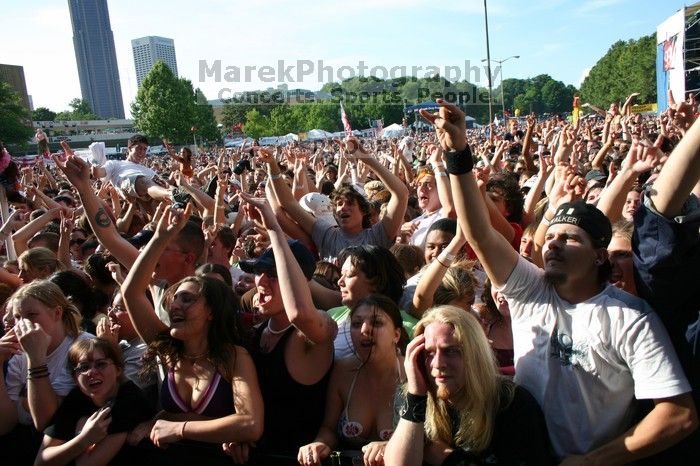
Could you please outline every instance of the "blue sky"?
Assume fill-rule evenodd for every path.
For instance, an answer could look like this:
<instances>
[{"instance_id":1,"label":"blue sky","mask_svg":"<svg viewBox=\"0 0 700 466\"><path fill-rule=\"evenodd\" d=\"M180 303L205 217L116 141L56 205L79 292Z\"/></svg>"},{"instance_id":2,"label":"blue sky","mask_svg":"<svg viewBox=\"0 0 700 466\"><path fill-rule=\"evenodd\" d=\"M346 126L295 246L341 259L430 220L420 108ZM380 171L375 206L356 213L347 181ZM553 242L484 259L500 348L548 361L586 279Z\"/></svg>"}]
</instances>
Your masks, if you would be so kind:
<instances>
[{"instance_id":1,"label":"blue sky","mask_svg":"<svg viewBox=\"0 0 700 466\"><path fill-rule=\"evenodd\" d=\"M262 66L273 66L276 72L261 77L275 81L279 75L290 88L319 89L318 69L321 61L335 77L358 73L362 61L368 70L377 66L388 73L391 66L419 67L423 68L455 66L465 75L465 60L473 66L483 66L481 59L486 57L483 8L482 0L321 0L311 1L253 0L245 1L219 0L152 0L109 0L111 23L114 34L123 96L127 113L137 91L130 41L138 36L157 35L174 39L179 72L203 90L209 99L232 92L275 87L280 82L262 82L258 73ZM525 78L545 73L568 84L579 85L584 75L615 41L631 39L655 32L656 26L684 5L678 0L528 0L490 0L488 4L491 53L492 60L520 54L520 59L507 61L503 69L505 77ZM44 106L56 111L66 109L69 101L80 93L67 0L36 0L29 2L10 1L3 5L3 44L0 48L0 63L24 66L28 89L35 107ZM213 76L199 76L202 63L210 68L220 59L223 76L227 67L239 67L241 78L217 83ZM277 72L279 61L293 68L286 76ZM314 70L299 82L298 73L312 65ZM470 81L486 84L485 72L476 80L472 70ZM254 67L249 81L245 79L245 66Z\"/></svg>"}]
</instances>

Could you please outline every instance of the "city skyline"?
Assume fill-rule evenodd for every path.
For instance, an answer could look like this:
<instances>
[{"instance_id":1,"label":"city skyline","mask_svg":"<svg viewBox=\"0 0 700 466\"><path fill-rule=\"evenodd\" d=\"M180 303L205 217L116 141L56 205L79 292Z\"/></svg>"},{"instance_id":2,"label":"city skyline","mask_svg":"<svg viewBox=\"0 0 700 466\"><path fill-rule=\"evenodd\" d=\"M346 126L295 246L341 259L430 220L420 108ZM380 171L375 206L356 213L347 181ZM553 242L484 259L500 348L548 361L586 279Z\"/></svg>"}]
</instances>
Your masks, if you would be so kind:
<instances>
[{"instance_id":1,"label":"city skyline","mask_svg":"<svg viewBox=\"0 0 700 466\"><path fill-rule=\"evenodd\" d=\"M232 83L200 78L200 62L211 64L219 60L226 66L273 66L281 60L290 64L299 60L322 61L337 70L345 66L356 66L361 60L372 66L461 66L466 60L478 65L485 55L483 3L446 0L437 4L426 0L388 0L382 3L358 0L348 10L347 3L331 0L318 4L303 0L296 2L269 0L250 2L223 0L204 0L194 5L183 0L143 2L134 0L122 0L109 5L124 103L127 114L138 89L131 45L131 39L152 35L172 38L178 43L177 58L179 75L190 80L212 101L227 87L236 92L260 89L286 84L291 88L319 90L324 83L306 76L303 82L266 83L256 79ZM520 58L504 63L504 78L526 78L547 73L555 79L578 87L588 71L616 41L634 39L654 33L658 24L684 5L681 1L659 3L652 0L591 0L582 4L573 0L533 0L525 6L514 0L490 0L488 4L492 60L519 54ZM0 48L0 62L24 66L28 91L36 106L58 111L66 110L71 99L81 95L71 40L69 13L65 3L54 0L37 0L31 4L16 2L6 5L7 34L14 38L12 46ZM453 31L449 34L440 34L438 30Z\"/></svg>"},{"instance_id":2,"label":"city skyline","mask_svg":"<svg viewBox=\"0 0 700 466\"><path fill-rule=\"evenodd\" d=\"M82 99L88 101L93 112L102 118L124 118L125 114L113 33L111 27L107 0L68 0L70 14L73 33L73 41Z\"/></svg>"}]
</instances>

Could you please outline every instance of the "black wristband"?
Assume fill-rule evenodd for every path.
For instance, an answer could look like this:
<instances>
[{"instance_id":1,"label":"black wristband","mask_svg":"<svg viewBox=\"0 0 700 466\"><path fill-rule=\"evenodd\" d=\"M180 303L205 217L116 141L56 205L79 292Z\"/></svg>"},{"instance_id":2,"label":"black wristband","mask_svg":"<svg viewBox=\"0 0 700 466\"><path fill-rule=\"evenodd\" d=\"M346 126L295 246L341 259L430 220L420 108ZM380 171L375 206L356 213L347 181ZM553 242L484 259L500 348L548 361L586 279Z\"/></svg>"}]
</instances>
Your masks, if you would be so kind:
<instances>
[{"instance_id":1,"label":"black wristband","mask_svg":"<svg viewBox=\"0 0 700 466\"><path fill-rule=\"evenodd\" d=\"M401 418L410 422L423 423L426 417L427 395L415 395L407 392L405 404L401 410Z\"/></svg>"},{"instance_id":2,"label":"black wristband","mask_svg":"<svg viewBox=\"0 0 700 466\"><path fill-rule=\"evenodd\" d=\"M457 447L446 457L441 464L443 466L468 466L474 464L479 464L475 462L477 459L474 455L461 449L462 448Z\"/></svg>"},{"instance_id":3,"label":"black wristband","mask_svg":"<svg viewBox=\"0 0 700 466\"><path fill-rule=\"evenodd\" d=\"M464 174L473 170L474 163L469 145L467 144L463 150L459 152L453 151L448 151L444 153L444 157L446 164L446 170L449 174L456 175Z\"/></svg>"}]
</instances>

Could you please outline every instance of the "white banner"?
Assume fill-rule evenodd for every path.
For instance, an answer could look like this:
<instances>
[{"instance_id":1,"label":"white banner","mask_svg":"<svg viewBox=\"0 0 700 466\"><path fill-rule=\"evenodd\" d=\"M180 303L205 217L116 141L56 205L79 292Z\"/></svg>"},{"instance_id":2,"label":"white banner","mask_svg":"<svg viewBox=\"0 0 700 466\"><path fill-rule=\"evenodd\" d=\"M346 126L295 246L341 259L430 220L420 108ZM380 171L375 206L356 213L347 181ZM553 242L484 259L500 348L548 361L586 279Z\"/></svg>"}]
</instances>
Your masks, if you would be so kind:
<instances>
[{"instance_id":1,"label":"white banner","mask_svg":"<svg viewBox=\"0 0 700 466\"><path fill-rule=\"evenodd\" d=\"M667 94L668 88L672 90L674 98L677 102L685 99L684 33L685 27L685 9L684 7L657 27L657 95L660 111L664 111L668 106Z\"/></svg>"}]
</instances>

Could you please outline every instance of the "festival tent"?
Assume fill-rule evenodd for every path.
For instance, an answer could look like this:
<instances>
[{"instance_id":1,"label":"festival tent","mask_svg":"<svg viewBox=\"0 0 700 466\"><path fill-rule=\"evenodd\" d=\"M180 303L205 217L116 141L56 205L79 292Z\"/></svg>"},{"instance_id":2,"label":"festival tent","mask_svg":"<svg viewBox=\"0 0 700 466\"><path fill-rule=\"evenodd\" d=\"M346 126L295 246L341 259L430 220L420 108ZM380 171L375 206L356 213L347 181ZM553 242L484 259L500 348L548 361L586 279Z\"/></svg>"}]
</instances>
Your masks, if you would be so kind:
<instances>
[{"instance_id":1,"label":"festival tent","mask_svg":"<svg viewBox=\"0 0 700 466\"><path fill-rule=\"evenodd\" d=\"M332 133L319 129L312 129L307 133L307 137L309 140L320 139L328 139L333 137Z\"/></svg>"},{"instance_id":2,"label":"festival tent","mask_svg":"<svg viewBox=\"0 0 700 466\"><path fill-rule=\"evenodd\" d=\"M402 125L395 123L390 125L383 129L382 133L382 137L387 138L399 137L403 136L406 130Z\"/></svg>"}]
</instances>

